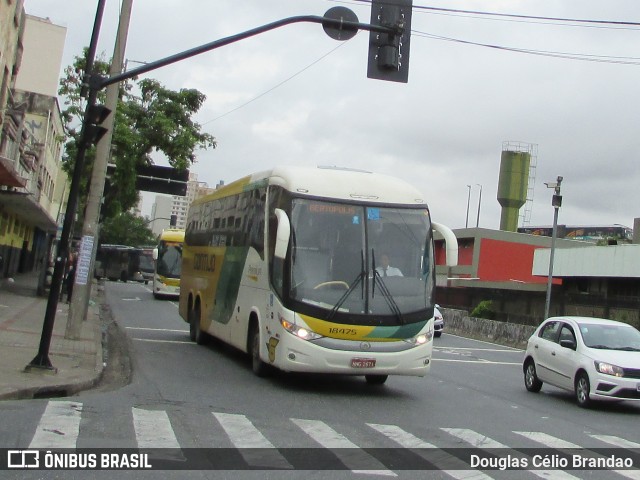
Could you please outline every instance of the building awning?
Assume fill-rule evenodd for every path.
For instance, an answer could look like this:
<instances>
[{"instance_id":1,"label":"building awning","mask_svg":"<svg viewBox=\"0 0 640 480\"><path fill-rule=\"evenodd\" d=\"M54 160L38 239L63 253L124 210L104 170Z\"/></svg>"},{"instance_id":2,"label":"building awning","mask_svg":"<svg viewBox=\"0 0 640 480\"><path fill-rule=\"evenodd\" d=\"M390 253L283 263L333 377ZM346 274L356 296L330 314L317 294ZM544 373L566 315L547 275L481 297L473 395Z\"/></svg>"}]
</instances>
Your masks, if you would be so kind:
<instances>
[{"instance_id":1,"label":"building awning","mask_svg":"<svg viewBox=\"0 0 640 480\"><path fill-rule=\"evenodd\" d=\"M17 187L21 187L21 188L26 186L27 180L19 176L13 167L12 162L5 158L0 155L0 185L5 186Z\"/></svg>"},{"instance_id":2,"label":"building awning","mask_svg":"<svg viewBox=\"0 0 640 480\"><path fill-rule=\"evenodd\" d=\"M31 194L9 191L0 191L0 211L5 211L14 214L27 224L33 225L45 231L53 232L57 230L57 224L44 208L36 202Z\"/></svg>"}]
</instances>

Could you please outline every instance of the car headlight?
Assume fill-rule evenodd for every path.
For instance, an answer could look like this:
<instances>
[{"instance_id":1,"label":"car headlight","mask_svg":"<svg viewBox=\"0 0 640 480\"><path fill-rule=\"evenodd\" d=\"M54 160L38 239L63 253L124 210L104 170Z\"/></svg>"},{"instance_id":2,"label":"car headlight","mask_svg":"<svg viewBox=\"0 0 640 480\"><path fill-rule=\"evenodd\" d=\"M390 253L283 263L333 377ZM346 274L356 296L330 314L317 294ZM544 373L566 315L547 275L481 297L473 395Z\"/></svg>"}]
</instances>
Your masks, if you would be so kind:
<instances>
[{"instance_id":1,"label":"car headlight","mask_svg":"<svg viewBox=\"0 0 640 480\"><path fill-rule=\"evenodd\" d=\"M281 318L280 322L287 331L301 339L306 340L313 340L317 339L322 338L322 336L306 328L290 322L286 320Z\"/></svg>"},{"instance_id":2,"label":"car headlight","mask_svg":"<svg viewBox=\"0 0 640 480\"><path fill-rule=\"evenodd\" d=\"M604 362L595 361L594 363L597 371L601 373L610 375L618 377L624 377L624 369L618 366L614 365Z\"/></svg>"}]
</instances>

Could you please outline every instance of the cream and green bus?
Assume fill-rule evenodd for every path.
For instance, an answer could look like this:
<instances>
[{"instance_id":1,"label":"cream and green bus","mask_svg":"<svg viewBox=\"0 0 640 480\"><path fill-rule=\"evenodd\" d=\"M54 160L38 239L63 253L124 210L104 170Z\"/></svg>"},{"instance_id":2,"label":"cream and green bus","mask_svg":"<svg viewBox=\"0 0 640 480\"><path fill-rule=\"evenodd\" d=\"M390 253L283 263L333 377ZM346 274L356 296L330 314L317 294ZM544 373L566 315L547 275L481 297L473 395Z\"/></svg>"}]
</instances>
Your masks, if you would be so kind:
<instances>
[{"instance_id":1,"label":"cream and green bus","mask_svg":"<svg viewBox=\"0 0 640 480\"><path fill-rule=\"evenodd\" d=\"M190 326L190 338L201 345L211 335L251 355L253 370L260 377L274 368L287 372L309 372L363 375L370 384L383 384L389 375L425 376L430 369L433 343L434 291L435 283L433 229L440 231L447 242L447 259L453 265L457 260L457 240L449 228L431 222L429 210L421 192L403 181L389 176L335 167L281 167L242 178L194 201L189 210L183 255L179 307L180 315ZM392 264L394 276L385 274L386 256Z\"/></svg>"},{"instance_id":2,"label":"cream and green bus","mask_svg":"<svg viewBox=\"0 0 640 480\"><path fill-rule=\"evenodd\" d=\"M185 230L171 228L163 230L159 237L157 246L153 251L153 256L155 263L155 268L152 286L153 294L156 299L168 297L178 297L180 290L180 284L182 261L183 244L185 235Z\"/></svg>"}]
</instances>

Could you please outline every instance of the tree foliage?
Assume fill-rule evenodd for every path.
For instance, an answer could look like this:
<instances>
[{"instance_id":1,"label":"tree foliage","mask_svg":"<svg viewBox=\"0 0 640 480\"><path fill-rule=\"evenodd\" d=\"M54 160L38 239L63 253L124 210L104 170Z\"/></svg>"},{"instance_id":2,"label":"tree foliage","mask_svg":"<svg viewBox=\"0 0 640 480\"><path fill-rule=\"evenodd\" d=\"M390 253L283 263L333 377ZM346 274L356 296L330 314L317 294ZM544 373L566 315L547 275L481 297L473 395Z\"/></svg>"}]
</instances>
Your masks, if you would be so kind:
<instances>
[{"instance_id":1,"label":"tree foliage","mask_svg":"<svg viewBox=\"0 0 640 480\"><path fill-rule=\"evenodd\" d=\"M110 162L116 165L115 174L111 177L101 212L106 219L128 210L138 202L139 195L135 188L137 166L153 164L153 153L162 152L172 167L181 170L187 169L198 160L195 153L197 149L216 148L216 137L201 131L200 125L192 120L192 116L198 112L206 99L205 95L195 89L182 89L176 92L166 88L158 81L151 79L126 81L121 84L112 140ZM70 175L74 167L81 124L86 106L85 99L80 96L82 81L86 63L86 48L84 56L76 56L73 65L67 67L58 92L64 99L63 119L68 137L63 158L64 168ZM93 147L86 154L86 169L83 175L82 191L86 193L95 154ZM110 66L102 55L94 61L95 73L106 75ZM105 92L98 92L98 102L103 103Z\"/></svg>"},{"instance_id":2,"label":"tree foliage","mask_svg":"<svg viewBox=\"0 0 640 480\"><path fill-rule=\"evenodd\" d=\"M148 222L144 219L136 216L129 212L124 212L106 219L101 225L100 238L101 244L113 244L133 246L143 246L155 244L156 240L154 235L148 227Z\"/></svg>"}]
</instances>

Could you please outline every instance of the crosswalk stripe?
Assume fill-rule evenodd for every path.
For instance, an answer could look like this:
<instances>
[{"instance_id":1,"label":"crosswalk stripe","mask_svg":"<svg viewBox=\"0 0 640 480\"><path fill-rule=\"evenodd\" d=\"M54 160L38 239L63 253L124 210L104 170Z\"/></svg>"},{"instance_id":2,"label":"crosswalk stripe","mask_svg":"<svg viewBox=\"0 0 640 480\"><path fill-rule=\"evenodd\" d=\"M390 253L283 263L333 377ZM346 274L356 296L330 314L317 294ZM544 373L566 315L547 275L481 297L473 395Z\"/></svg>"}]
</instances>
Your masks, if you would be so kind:
<instances>
[{"instance_id":1,"label":"crosswalk stripe","mask_svg":"<svg viewBox=\"0 0 640 480\"><path fill-rule=\"evenodd\" d=\"M367 425L386 436L399 445L404 448L415 449L434 449L431 451L418 453L430 463L439 468L443 465L449 466L458 464L460 466L454 470L448 469L441 469L442 472L458 480L487 480L493 478L479 471L469 470L467 464L450 454L438 449L432 444L428 443L395 425L385 425L368 423Z\"/></svg>"},{"instance_id":2,"label":"crosswalk stripe","mask_svg":"<svg viewBox=\"0 0 640 480\"><path fill-rule=\"evenodd\" d=\"M496 441L491 438L468 429L450 428L442 428L440 429L470 444L474 447L483 449L490 448L508 448L503 444Z\"/></svg>"},{"instance_id":3,"label":"crosswalk stripe","mask_svg":"<svg viewBox=\"0 0 640 480\"><path fill-rule=\"evenodd\" d=\"M337 456L344 465L355 473L380 475L391 476L397 476L395 473L387 469L383 464L361 449L342 435L334 430L323 422L315 420L296 419L291 418L292 421L308 435L325 448L331 449L332 453Z\"/></svg>"},{"instance_id":4,"label":"crosswalk stripe","mask_svg":"<svg viewBox=\"0 0 640 480\"><path fill-rule=\"evenodd\" d=\"M542 432L516 432L515 433L526 437L536 442L541 443L549 448L564 449L581 449L582 447L572 443L552 436ZM640 480L640 471L622 470L612 470L622 476L636 480Z\"/></svg>"},{"instance_id":5,"label":"crosswalk stripe","mask_svg":"<svg viewBox=\"0 0 640 480\"><path fill-rule=\"evenodd\" d=\"M583 448L578 445L555 437L542 432L527 432L515 431L515 433L536 442L544 445L549 448L562 449L578 449Z\"/></svg>"},{"instance_id":6,"label":"crosswalk stripe","mask_svg":"<svg viewBox=\"0 0 640 480\"><path fill-rule=\"evenodd\" d=\"M83 404L71 401L49 401L41 418L31 442L29 448L75 448L79 432L82 408Z\"/></svg>"},{"instance_id":7,"label":"crosswalk stripe","mask_svg":"<svg viewBox=\"0 0 640 480\"><path fill-rule=\"evenodd\" d=\"M246 462L250 465L260 467L265 467L283 469L293 469L292 465L276 450L274 446L244 415L213 412L214 416L223 428L230 440L239 451Z\"/></svg>"},{"instance_id":8,"label":"crosswalk stripe","mask_svg":"<svg viewBox=\"0 0 640 480\"><path fill-rule=\"evenodd\" d=\"M614 436L606 435L599 435L591 434L590 436L599 440L606 443L619 447L624 448L640 448L640 443L633 442L631 441Z\"/></svg>"},{"instance_id":9,"label":"crosswalk stripe","mask_svg":"<svg viewBox=\"0 0 640 480\"><path fill-rule=\"evenodd\" d=\"M142 449L148 448L149 449L180 449L180 445L175 435L170 421L166 412L159 410L146 410L132 407L133 421L138 447Z\"/></svg>"},{"instance_id":10,"label":"crosswalk stripe","mask_svg":"<svg viewBox=\"0 0 640 480\"><path fill-rule=\"evenodd\" d=\"M507 449L507 446L488 437L471 430L463 429L442 428L440 429L478 448L485 449ZM579 478L561 470L527 470L531 473L539 477L546 479L565 480L575 479ZM508 450L505 450L504 456L508 455Z\"/></svg>"}]
</instances>

